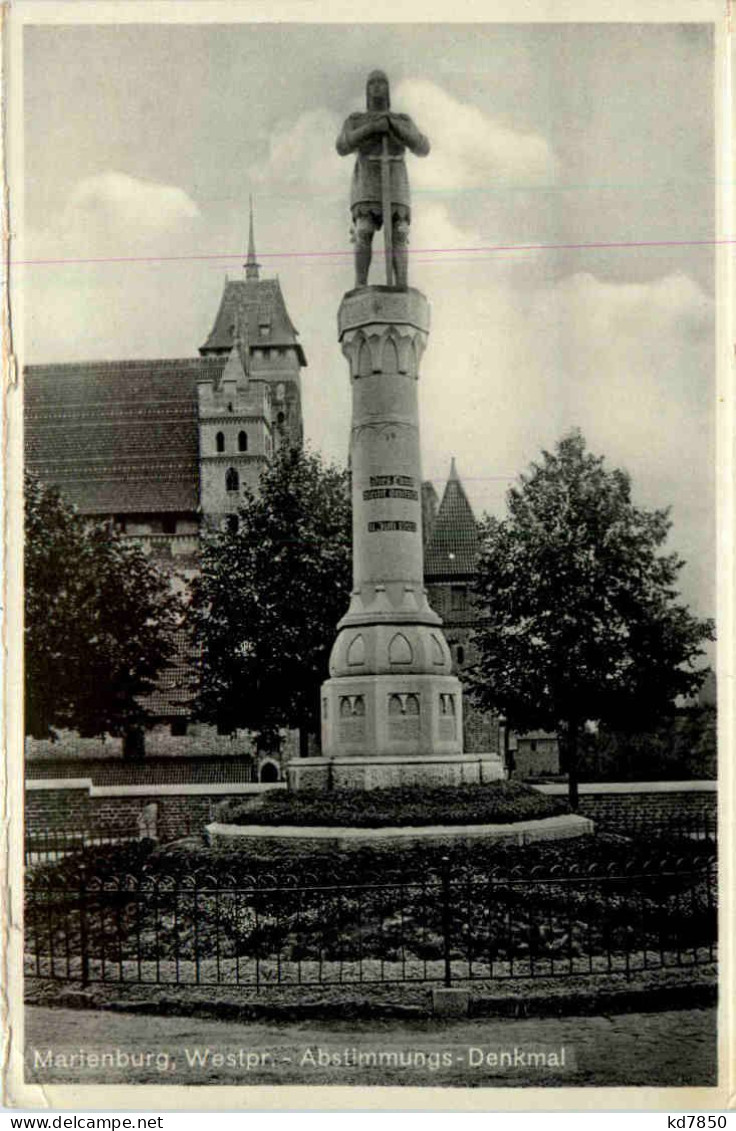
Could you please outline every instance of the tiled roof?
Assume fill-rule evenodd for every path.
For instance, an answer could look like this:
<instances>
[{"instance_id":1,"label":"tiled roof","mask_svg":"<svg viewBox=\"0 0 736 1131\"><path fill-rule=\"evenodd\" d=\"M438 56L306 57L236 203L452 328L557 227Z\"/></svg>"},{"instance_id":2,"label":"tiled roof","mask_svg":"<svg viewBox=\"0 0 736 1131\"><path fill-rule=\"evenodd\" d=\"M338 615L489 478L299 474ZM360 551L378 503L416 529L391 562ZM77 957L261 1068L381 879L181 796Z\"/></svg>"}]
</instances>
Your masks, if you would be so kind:
<instances>
[{"instance_id":1,"label":"tiled roof","mask_svg":"<svg viewBox=\"0 0 736 1131\"><path fill-rule=\"evenodd\" d=\"M26 467L45 482L54 484L85 514L197 511L199 499L197 381L208 374L218 379L225 363L225 358L192 358L168 360L116 361L30 366L24 371Z\"/></svg>"},{"instance_id":2,"label":"tiled roof","mask_svg":"<svg viewBox=\"0 0 736 1131\"><path fill-rule=\"evenodd\" d=\"M450 474L425 552L425 581L466 577L475 573L479 549L479 539L476 521L464 490L458 476L453 458Z\"/></svg>"},{"instance_id":3,"label":"tiled roof","mask_svg":"<svg viewBox=\"0 0 736 1131\"><path fill-rule=\"evenodd\" d=\"M182 757L147 755L143 762L128 762L116 757L89 759L46 759L42 762L26 761L26 779L30 781L65 778L91 778L95 786L126 785L145 785L246 783L253 780L253 758L241 755Z\"/></svg>"},{"instance_id":4,"label":"tiled roof","mask_svg":"<svg viewBox=\"0 0 736 1131\"><path fill-rule=\"evenodd\" d=\"M188 716L191 712L191 705L196 689L198 667L197 662L198 654L188 632L183 630L177 634L175 642L175 653L170 664L165 667L158 675L155 689L148 695L141 698L141 702L150 714L157 717Z\"/></svg>"},{"instance_id":5,"label":"tiled roof","mask_svg":"<svg viewBox=\"0 0 736 1131\"><path fill-rule=\"evenodd\" d=\"M298 335L288 314L278 279L258 279L226 280L219 309L211 333L199 352L203 354L218 351L229 351L233 344L237 323L243 338L249 346L278 347L290 346L296 349L301 365L307 364L303 350L297 339ZM261 333L262 327L268 327L268 334Z\"/></svg>"}]
</instances>

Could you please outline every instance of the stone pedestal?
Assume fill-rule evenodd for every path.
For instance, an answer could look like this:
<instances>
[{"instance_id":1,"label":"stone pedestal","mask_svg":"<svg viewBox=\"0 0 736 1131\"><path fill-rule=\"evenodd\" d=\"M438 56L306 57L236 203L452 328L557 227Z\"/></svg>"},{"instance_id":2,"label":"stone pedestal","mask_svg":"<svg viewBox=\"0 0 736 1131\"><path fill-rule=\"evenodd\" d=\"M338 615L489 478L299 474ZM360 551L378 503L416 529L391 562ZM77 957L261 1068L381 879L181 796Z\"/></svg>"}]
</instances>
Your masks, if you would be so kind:
<instances>
[{"instance_id":1,"label":"stone pedestal","mask_svg":"<svg viewBox=\"0 0 736 1131\"><path fill-rule=\"evenodd\" d=\"M506 778L503 765L498 754L446 755L344 756L304 758L291 761L287 766L288 782L290 790L354 789L397 788L414 785L443 786L480 785Z\"/></svg>"},{"instance_id":2,"label":"stone pedestal","mask_svg":"<svg viewBox=\"0 0 736 1131\"><path fill-rule=\"evenodd\" d=\"M353 399L351 446L353 538L353 587L349 609L340 622L329 665L330 677L321 687L322 759L310 759L310 767L291 762L288 777L293 788L356 787L435 782L453 784L484 779L480 759L463 759L462 694L438 615L430 608L424 586L418 393L419 366L429 332L429 305L419 290L371 285L346 293L337 316L341 346L349 365Z\"/></svg>"}]
</instances>

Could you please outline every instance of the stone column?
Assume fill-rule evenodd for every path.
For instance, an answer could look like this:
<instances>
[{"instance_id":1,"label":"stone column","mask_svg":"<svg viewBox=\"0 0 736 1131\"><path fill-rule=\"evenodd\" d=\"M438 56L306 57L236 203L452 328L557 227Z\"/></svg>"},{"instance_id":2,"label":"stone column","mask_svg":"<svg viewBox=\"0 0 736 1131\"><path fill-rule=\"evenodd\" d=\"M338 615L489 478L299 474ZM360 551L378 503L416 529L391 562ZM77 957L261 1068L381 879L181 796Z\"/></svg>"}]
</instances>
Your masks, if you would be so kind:
<instances>
[{"instance_id":1,"label":"stone column","mask_svg":"<svg viewBox=\"0 0 736 1131\"><path fill-rule=\"evenodd\" d=\"M330 677L321 687L322 758L291 762L288 777L294 788L333 787L359 788L427 782L456 784L498 776L496 761L480 755L463 756L461 684L453 674L451 655L437 614L430 608L424 586L418 393L419 366L429 333L429 306L423 294L417 290L370 285L345 294L338 315L340 344L349 364L353 401L351 444L353 535L353 589L349 608L339 625L329 664Z\"/></svg>"}]
</instances>

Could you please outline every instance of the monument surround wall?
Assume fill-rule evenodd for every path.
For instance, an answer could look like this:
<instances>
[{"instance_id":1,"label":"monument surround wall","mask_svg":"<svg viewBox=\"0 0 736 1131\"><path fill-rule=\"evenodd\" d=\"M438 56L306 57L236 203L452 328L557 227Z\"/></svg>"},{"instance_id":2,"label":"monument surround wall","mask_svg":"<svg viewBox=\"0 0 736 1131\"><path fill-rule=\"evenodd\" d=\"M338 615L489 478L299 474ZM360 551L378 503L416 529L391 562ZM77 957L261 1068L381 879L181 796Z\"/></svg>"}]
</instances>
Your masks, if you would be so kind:
<instances>
[{"instance_id":1,"label":"monument surround wall","mask_svg":"<svg viewBox=\"0 0 736 1131\"><path fill-rule=\"evenodd\" d=\"M136 836L141 809L152 801L158 804L157 833L160 840L174 839L198 831L208 822L216 819L220 803L232 799L256 798L269 789L283 789L283 786L222 786L137 787L121 786L99 790L87 780L30 782L26 798L26 831L79 831L90 828L102 836L113 829L126 828ZM710 781L582 784L580 788L580 815L615 828L619 823L624 834L632 821L643 823L674 820L695 821L715 817L717 812L717 783ZM359 766L351 767L352 759L343 759L348 782L358 782L364 770ZM535 787L546 794L564 795L567 785ZM312 771L310 758L297 761L307 776Z\"/></svg>"}]
</instances>

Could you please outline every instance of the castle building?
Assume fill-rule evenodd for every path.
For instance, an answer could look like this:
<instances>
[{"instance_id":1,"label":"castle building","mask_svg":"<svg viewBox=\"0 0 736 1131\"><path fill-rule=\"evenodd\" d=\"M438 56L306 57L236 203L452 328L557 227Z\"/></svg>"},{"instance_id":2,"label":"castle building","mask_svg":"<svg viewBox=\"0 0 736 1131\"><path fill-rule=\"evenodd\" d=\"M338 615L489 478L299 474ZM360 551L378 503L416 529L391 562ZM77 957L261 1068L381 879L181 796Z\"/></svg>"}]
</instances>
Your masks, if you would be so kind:
<instances>
[{"instance_id":1,"label":"castle building","mask_svg":"<svg viewBox=\"0 0 736 1131\"><path fill-rule=\"evenodd\" d=\"M277 278L262 278L256 256L251 207L247 258L242 279L227 279L212 329L195 357L31 365L24 369L25 466L43 482L55 485L83 516L113 519L120 533L136 542L176 579L192 577L198 569L200 536L205 527L237 522L237 511L246 488L256 492L263 468L281 444L302 445L301 370L308 364ZM178 660L162 673L147 707L170 737L181 739L187 732L203 746L220 749L226 745L199 727L187 726L192 694L192 662L183 633ZM165 746L159 734L152 745L154 749Z\"/></svg>"},{"instance_id":2,"label":"castle building","mask_svg":"<svg viewBox=\"0 0 736 1131\"><path fill-rule=\"evenodd\" d=\"M473 642L473 630L480 614L473 596L480 546L477 522L461 481L453 457L448 480L440 503L432 484L426 483L423 488L423 511L425 550L425 581L431 606L442 616L444 630L459 677L478 660L477 649ZM523 735L511 732L506 739L498 716L478 709L467 694L464 698L464 748L467 753L499 750L506 745L508 768L512 776L527 778L559 774L559 751L556 735L538 731Z\"/></svg>"},{"instance_id":3,"label":"castle building","mask_svg":"<svg viewBox=\"0 0 736 1131\"><path fill-rule=\"evenodd\" d=\"M301 370L308 364L277 278L263 278L257 261L251 208L247 256L242 278L226 280L212 329L195 357L34 365L24 368L25 456L27 469L43 481L54 485L85 516L113 519L122 535L133 539L175 577L192 577L198 569L200 535L205 527L237 522L237 511L245 489L256 491L262 470L281 444L302 445ZM422 484L425 579L431 606L441 615L458 677L477 660L471 634L478 615L472 594L479 550L478 526L453 460L441 502L431 483ZM182 640L180 660L162 674L148 707L172 738L188 735L204 746L212 739L201 726L190 725L191 663ZM476 709L467 696L464 705L464 748L467 753L499 750L499 719Z\"/></svg>"},{"instance_id":4,"label":"castle building","mask_svg":"<svg viewBox=\"0 0 736 1131\"><path fill-rule=\"evenodd\" d=\"M37 477L58 487L83 515L113 518L122 534L135 538L153 557L185 574L195 570L202 526L233 521L246 487L256 491L261 471L280 444L302 445L301 371L307 363L277 279L262 278L256 258L251 209L248 252L242 279L227 280L211 332L195 357L159 360L128 360L27 366L24 373L26 467Z\"/></svg>"},{"instance_id":5,"label":"castle building","mask_svg":"<svg viewBox=\"0 0 736 1131\"><path fill-rule=\"evenodd\" d=\"M437 496L431 484L425 484L423 495L425 554L425 581L431 606L441 617L458 675L462 681L464 671L478 660L471 636L478 616L473 597L472 588L476 575L479 552L479 537L477 523L457 470L454 457L441 502L437 506ZM464 698L464 748L467 753L499 750L499 730L497 717L478 710L466 694Z\"/></svg>"}]
</instances>

